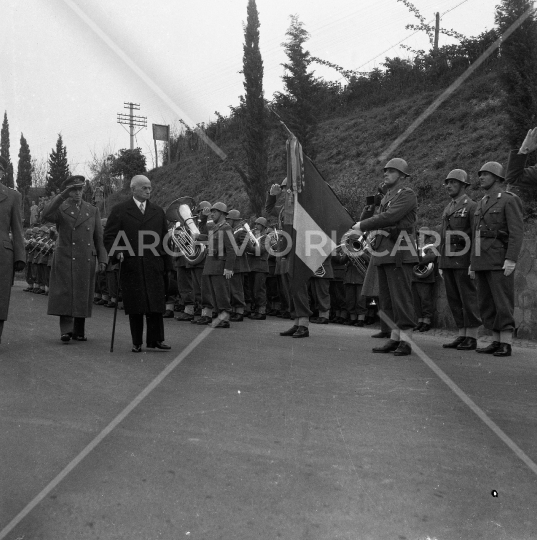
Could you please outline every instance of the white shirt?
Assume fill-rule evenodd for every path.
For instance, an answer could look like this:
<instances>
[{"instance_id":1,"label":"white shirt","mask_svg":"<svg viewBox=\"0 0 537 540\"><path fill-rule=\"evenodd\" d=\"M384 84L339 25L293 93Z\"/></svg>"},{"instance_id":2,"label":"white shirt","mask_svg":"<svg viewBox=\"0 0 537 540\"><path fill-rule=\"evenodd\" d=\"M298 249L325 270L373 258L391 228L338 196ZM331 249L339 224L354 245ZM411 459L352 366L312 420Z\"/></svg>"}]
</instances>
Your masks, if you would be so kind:
<instances>
[{"instance_id":1,"label":"white shirt","mask_svg":"<svg viewBox=\"0 0 537 540\"><path fill-rule=\"evenodd\" d=\"M138 207L142 213L145 213L145 205L146 201L141 202L139 201L133 197L133 199L135 203Z\"/></svg>"}]
</instances>

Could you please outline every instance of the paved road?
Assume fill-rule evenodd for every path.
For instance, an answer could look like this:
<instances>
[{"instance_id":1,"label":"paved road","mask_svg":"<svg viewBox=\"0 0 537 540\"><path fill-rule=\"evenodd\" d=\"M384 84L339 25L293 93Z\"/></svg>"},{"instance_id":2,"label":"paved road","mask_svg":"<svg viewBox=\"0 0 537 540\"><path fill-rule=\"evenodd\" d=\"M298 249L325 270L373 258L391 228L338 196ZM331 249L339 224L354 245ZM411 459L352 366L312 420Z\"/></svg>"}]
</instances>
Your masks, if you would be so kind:
<instances>
[{"instance_id":1,"label":"paved road","mask_svg":"<svg viewBox=\"0 0 537 540\"><path fill-rule=\"evenodd\" d=\"M111 433L5 536L10 540L104 540L201 539L243 540L427 539L537 539L537 475L439 379L417 355L404 358L371 354L371 330L331 325L313 328L310 339L295 340L277 335L289 322L271 318L264 322L235 323L230 330L214 330ZM0 531L144 389L203 329L189 324L166 320L167 339L173 351L131 354L127 319L120 313L115 353L108 353L112 310L96 306L93 318L87 322L89 342L60 344L57 318L45 316L47 298L22 292L20 285L13 290L12 307L0 351ZM420 347L533 461L537 461L537 360L534 349L516 348L513 357L503 360L470 353L450 353L440 347L444 337L417 336Z\"/></svg>"}]
</instances>

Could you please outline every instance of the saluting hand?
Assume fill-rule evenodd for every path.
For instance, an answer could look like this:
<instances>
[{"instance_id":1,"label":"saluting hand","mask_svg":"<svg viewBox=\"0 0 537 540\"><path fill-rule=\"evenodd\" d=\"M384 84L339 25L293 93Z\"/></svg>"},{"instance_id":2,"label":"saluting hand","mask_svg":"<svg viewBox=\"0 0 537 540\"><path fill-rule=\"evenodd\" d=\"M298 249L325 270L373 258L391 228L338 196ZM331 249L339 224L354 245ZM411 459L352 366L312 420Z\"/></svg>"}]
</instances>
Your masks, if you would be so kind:
<instances>
[{"instance_id":1,"label":"saluting hand","mask_svg":"<svg viewBox=\"0 0 537 540\"><path fill-rule=\"evenodd\" d=\"M514 272L516 266L516 262L509 260L505 259L503 267L505 277L506 276L508 276Z\"/></svg>"},{"instance_id":2,"label":"saluting hand","mask_svg":"<svg viewBox=\"0 0 537 540\"><path fill-rule=\"evenodd\" d=\"M520 148L519 153L526 154L531 152L537 149L537 127L529 130Z\"/></svg>"},{"instance_id":3,"label":"saluting hand","mask_svg":"<svg viewBox=\"0 0 537 540\"><path fill-rule=\"evenodd\" d=\"M278 196L282 191L282 189L280 185L278 184L274 184L270 187L269 194L273 196Z\"/></svg>"},{"instance_id":4,"label":"saluting hand","mask_svg":"<svg viewBox=\"0 0 537 540\"><path fill-rule=\"evenodd\" d=\"M224 269L223 275L224 275L226 279L231 279L231 278L233 275L233 270L230 270Z\"/></svg>"}]
</instances>

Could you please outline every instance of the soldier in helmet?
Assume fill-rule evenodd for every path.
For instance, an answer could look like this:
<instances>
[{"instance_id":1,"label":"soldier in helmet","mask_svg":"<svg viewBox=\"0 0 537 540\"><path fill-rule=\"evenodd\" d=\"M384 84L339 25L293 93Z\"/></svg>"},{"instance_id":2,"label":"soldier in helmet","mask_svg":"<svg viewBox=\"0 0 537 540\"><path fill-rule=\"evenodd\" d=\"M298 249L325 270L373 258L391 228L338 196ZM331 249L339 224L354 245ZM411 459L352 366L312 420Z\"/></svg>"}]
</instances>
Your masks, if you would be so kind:
<instances>
[{"instance_id":1,"label":"soldier in helmet","mask_svg":"<svg viewBox=\"0 0 537 540\"><path fill-rule=\"evenodd\" d=\"M481 323L477 300L477 291L475 283L468 274L468 268L470 264L472 225L477 204L466 194L466 189L470 184L467 173L461 169L455 169L448 174L444 183L451 201L444 210L442 217L442 225L439 264L439 271L443 278L448 304L458 329L458 336L454 341L444 344L443 348L455 348L459 350L475 350L477 345L477 332Z\"/></svg>"},{"instance_id":2,"label":"soldier in helmet","mask_svg":"<svg viewBox=\"0 0 537 540\"><path fill-rule=\"evenodd\" d=\"M487 194L478 202L474 215L470 276L475 276L477 283L478 302L483 325L493 332L493 341L489 346L476 349L478 353L491 354L502 357L511 355L512 336L515 327L514 314L514 272L522 245L523 237L522 203L518 197L512 193L504 190L502 184L505 179L502 165L496 162L487 162L479 171L480 184Z\"/></svg>"},{"instance_id":3,"label":"soldier in helmet","mask_svg":"<svg viewBox=\"0 0 537 540\"><path fill-rule=\"evenodd\" d=\"M254 232L259 240L259 246L247 253L250 272L248 276L250 289L252 297L252 311L250 318L254 320L266 320L267 295L266 286L266 280L269 271L267 241L268 221L263 217L258 217L255 221L255 228Z\"/></svg>"},{"instance_id":4,"label":"soldier in helmet","mask_svg":"<svg viewBox=\"0 0 537 540\"><path fill-rule=\"evenodd\" d=\"M232 229L225 219L228 213L226 204L217 201L211 208L211 217L214 223L214 227L209 235L208 250L203 275L209 278L208 285L214 299L214 306L218 312L218 318L210 324L213 328L230 328L229 320L231 311L230 292L229 282L233 275L233 269L236 255L232 241Z\"/></svg>"},{"instance_id":5,"label":"soldier in helmet","mask_svg":"<svg viewBox=\"0 0 537 540\"><path fill-rule=\"evenodd\" d=\"M409 343L415 323L415 318L411 285L414 265L418 262L415 240L415 230L417 210L417 197L410 187L404 186L404 182L409 175L407 162L400 158L393 158L384 166L384 185L387 190L380 204L379 213L355 224L353 228L360 233L374 230L378 231L374 243L371 263L377 267L379 286L380 308L395 325L391 332L390 338L384 346L372 348L374 353L392 353L396 356L403 356L411 354L411 344Z\"/></svg>"}]
</instances>

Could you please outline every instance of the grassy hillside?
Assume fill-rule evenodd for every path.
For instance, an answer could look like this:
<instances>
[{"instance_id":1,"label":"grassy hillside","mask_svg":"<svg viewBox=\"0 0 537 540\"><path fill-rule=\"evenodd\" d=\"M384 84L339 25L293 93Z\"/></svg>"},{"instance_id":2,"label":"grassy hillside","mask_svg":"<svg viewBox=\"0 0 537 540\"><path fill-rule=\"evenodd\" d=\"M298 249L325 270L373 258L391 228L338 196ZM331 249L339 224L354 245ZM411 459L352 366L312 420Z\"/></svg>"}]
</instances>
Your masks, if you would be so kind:
<instances>
[{"instance_id":1,"label":"grassy hillside","mask_svg":"<svg viewBox=\"0 0 537 540\"><path fill-rule=\"evenodd\" d=\"M443 181L447 173L454 168L464 168L469 174L472 182L476 182L478 170L483 163L490 160L506 163L508 151L502 137L502 112L500 106L500 89L494 72L471 79L420 126L394 154L409 161L412 173L410 183L419 198L419 225L438 226L442 210L448 200L443 187ZM319 126L316 142L318 153L316 164L350 212L357 217L365 202L365 195L376 192L376 187L382 178L382 163L378 163L378 157L438 96L440 92L424 92L400 99L382 107L347 111L322 122ZM228 160L223 162L201 143L197 149L182 154L178 162L151 171L149 175L154 184L154 200L164 206L180 195L191 195L199 200L222 201L248 215L248 200L240 177L230 163L235 163L243 168L245 161L237 133L223 129L215 137L216 142L228 155ZM286 174L285 153L285 133L276 126L270 133L269 156L269 183L280 182ZM480 197L479 191L469 191L473 198Z\"/></svg>"}]
</instances>

